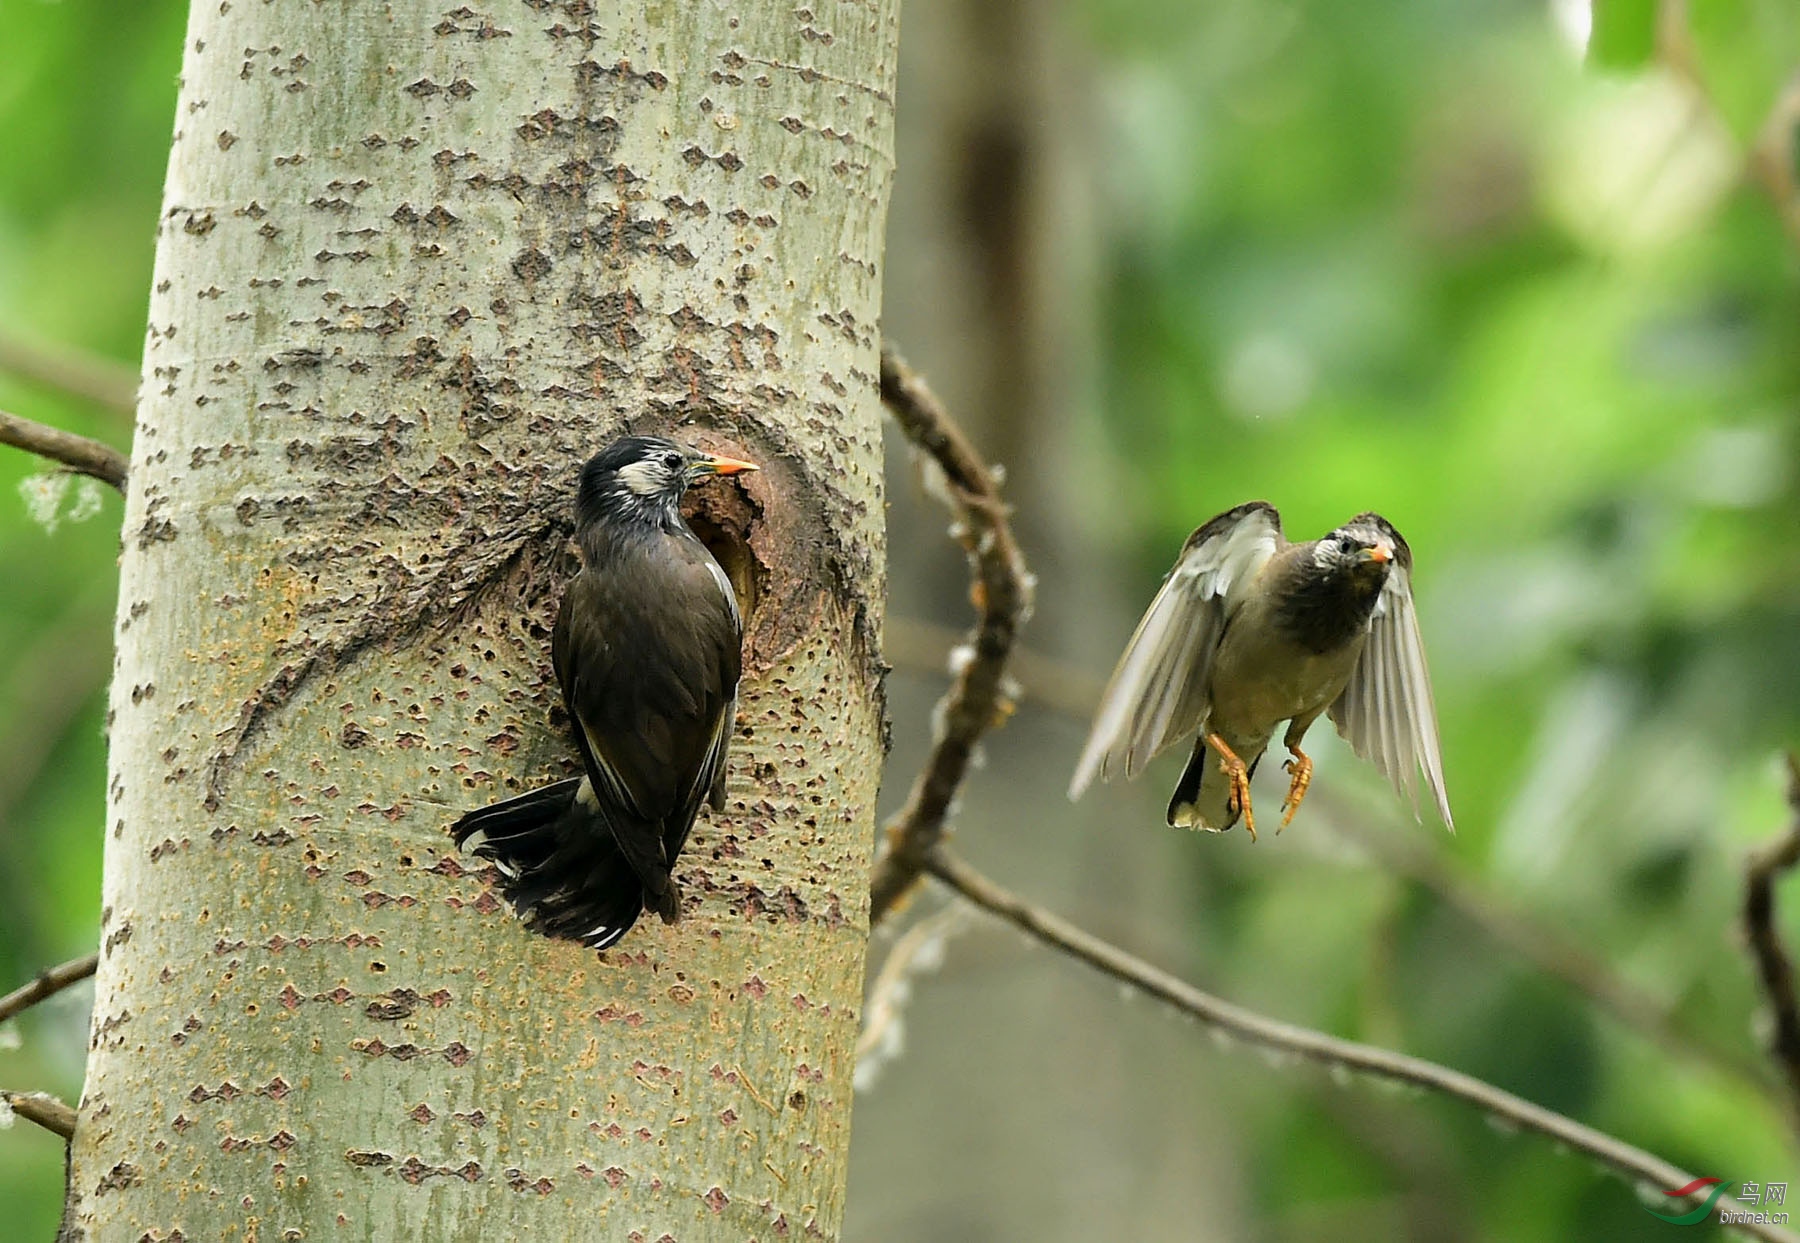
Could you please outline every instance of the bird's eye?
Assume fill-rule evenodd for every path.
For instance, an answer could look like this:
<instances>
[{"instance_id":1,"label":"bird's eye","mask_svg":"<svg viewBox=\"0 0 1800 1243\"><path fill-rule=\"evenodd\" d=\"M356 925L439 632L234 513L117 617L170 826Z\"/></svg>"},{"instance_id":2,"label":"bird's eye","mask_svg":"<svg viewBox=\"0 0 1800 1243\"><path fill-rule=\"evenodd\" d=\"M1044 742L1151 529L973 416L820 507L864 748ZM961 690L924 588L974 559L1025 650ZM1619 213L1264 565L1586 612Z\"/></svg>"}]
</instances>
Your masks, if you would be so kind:
<instances>
[{"instance_id":1,"label":"bird's eye","mask_svg":"<svg viewBox=\"0 0 1800 1243\"><path fill-rule=\"evenodd\" d=\"M671 451L665 454L662 459L662 464L667 470L674 471L680 469L683 464L683 460L680 454Z\"/></svg>"}]
</instances>

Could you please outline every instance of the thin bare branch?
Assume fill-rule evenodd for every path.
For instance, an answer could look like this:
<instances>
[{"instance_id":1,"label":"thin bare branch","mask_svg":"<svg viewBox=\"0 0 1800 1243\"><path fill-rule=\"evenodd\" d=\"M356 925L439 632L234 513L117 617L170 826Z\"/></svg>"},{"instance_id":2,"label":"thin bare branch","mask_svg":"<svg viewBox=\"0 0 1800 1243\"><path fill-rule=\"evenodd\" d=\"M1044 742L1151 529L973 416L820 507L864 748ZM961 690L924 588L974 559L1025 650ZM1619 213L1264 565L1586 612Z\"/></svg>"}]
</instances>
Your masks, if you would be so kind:
<instances>
[{"instance_id":1,"label":"thin bare branch","mask_svg":"<svg viewBox=\"0 0 1800 1243\"><path fill-rule=\"evenodd\" d=\"M82 958L70 961L44 971L29 983L0 998L0 1023L8 1020L24 1010L93 975L97 968L98 954L91 954Z\"/></svg>"},{"instance_id":2,"label":"thin bare branch","mask_svg":"<svg viewBox=\"0 0 1800 1243\"><path fill-rule=\"evenodd\" d=\"M77 1111L55 1096L41 1092L17 1092L0 1089L0 1100L4 1100L14 1114L38 1125L66 1139L72 1139L77 1120Z\"/></svg>"},{"instance_id":3,"label":"thin bare branch","mask_svg":"<svg viewBox=\"0 0 1800 1243\"><path fill-rule=\"evenodd\" d=\"M1794 246L1800 250L1800 185L1795 172L1795 140L1800 131L1800 75L1794 76L1784 86L1774 101L1757 137L1745 155L1745 174L1765 193ZM1657 58L1663 67L1689 86L1699 100L1716 115L1719 109L1707 82L1692 31L1688 0L1660 0L1656 21Z\"/></svg>"},{"instance_id":4,"label":"thin bare branch","mask_svg":"<svg viewBox=\"0 0 1800 1243\"><path fill-rule=\"evenodd\" d=\"M1279 1055L1316 1064L1336 1073L1357 1074L1438 1094L1472 1106L1499 1124L1542 1135L1587 1156L1635 1184L1649 1184L1666 1194L1691 1185L1695 1178L1653 1154L1464 1073L1422 1059L1347 1040L1274 1019L1209 994L1133 956L1001 888L940 846L927 857L925 869L967 900L1049 946L1196 1019L1226 1036ZM1800 1243L1800 1237L1772 1224L1733 1223L1753 1237L1777 1243ZM1742 1206L1723 1196L1714 1207L1736 1211ZM1668 1204L1679 1208L1682 1199L1672 1196ZM1690 1195L1686 1202L1698 1205L1700 1198Z\"/></svg>"},{"instance_id":5,"label":"thin bare branch","mask_svg":"<svg viewBox=\"0 0 1800 1243\"><path fill-rule=\"evenodd\" d=\"M1020 704L1034 704L1085 723L1091 718L1105 684L1104 677L1090 670L1044 654L1023 644L1015 644L1007 666L1009 676L1021 688ZM942 677L956 648L966 641L963 632L933 622L889 613L884 625L883 654L895 668Z\"/></svg>"},{"instance_id":6,"label":"thin bare branch","mask_svg":"<svg viewBox=\"0 0 1800 1243\"><path fill-rule=\"evenodd\" d=\"M129 461L118 451L100 442L26 419L0 410L0 443L11 445L60 463L71 470L103 481L124 493Z\"/></svg>"},{"instance_id":7,"label":"thin bare branch","mask_svg":"<svg viewBox=\"0 0 1800 1243\"><path fill-rule=\"evenodd\" d=\"M855 1047L859 1080L866 1078L864 1067L895 1052L905 1006L910 997L912 978L925 971L935 970L941 960L943 943L959 929L968 916L968 906L954 903L931 916L915 922L897 939L870 987L864 1009L864 1024Z\"/></svg>"},{"instance_id":8,"label":"thin bare branch","mask_svg":"<svg viewBox=\"0 0 1800 1243\"><path fill-rule=\"evenodd\" d=\"M1761 1063L1745 1052L1723 1046L1684 1025L1669 1004L1620 974L1611 964L1563 932L1535 918L1514 902L1453 867L1440 852L1406 835L1379 830L1350 810L1332 817L1340 829L1368 850L1381 867L1419 886L1550 977L1559 979L1622 1025L1636 1031L1674 1057L1738 1081L1759 1095L1767 1094L1775 1083ZM1021 702L1042 706L1084 722L1092 718L1105 680L1090 670L1053 658L1022 644L1015 646L1007 669L1022 689ZM947 628L915 618L889 617L883 650L896 667L924 673L942 673L949 653L962 636ZM1311 797L1336 805L1330 789L1315 789Z\"/></svg>"},{"instance_id":9,"label":"thin bare branch","mask_svg":"<svg viewBox=\"0 0 1800 1243\"><path fill-rule=\"evenodd\" d=\"M1508 947L1548 975L1561 980L1619 1022L1641 1034L1671 1055L1738 1081L1759 1096L1771 1091L1772 1081L1762 1066L1747 1055L1718 1045L1682 1024L1668 1004L1617 972L1610 963L1565 934L1534 920L1517 906L1458 872L1435 850L1405 835L1378 830L1349 813L1336 818L1340 829L1370 851L1384 868L1418 885L1483 930L1493 941Z\"/></svg>"},{"instance_id":10,"label":"thin bare branch","mask_svg":"<svg viewBox=\"0 0 1800 1243\"><path fill-rule=\"evenodd\" d=\"M933 393L891 347L884 345L881 360L881 391L884 402L903 433L940 468L957 520L956 530L968 554L975 577L971 593L978 615L969 659L962 663L938 708L934 746L901 811L886 825L886 848L875 863L871 883L871 925L882 919L919 880L926 856L942 838L949 809L965 777L980 737L1011 710L1005 667L1021 624L1030 611L1032 582L1015 541L993 472L980 458Z\"/></svg>"},{"instance_id":11,"label":"thin bare branch","mask_svg":"<svg viewBox=\"0 0 1800 1243\"><path fill-rule=\"evenodd\" d=\"M1751 855L1747 868L1743 916L1748 946L1773 1018L1769 1041L1770 1055L1787 1081L1795 1118L1800 1118L1800 999L1797 995L1793 962L1782 941L1776 915L1775 886L1780 877L1800 864L1800 757L1790 751L1787 757L1789 774L1788 801L1795 816L1785 835Z\"/></svg>"},{"instance_id":12,"label":"thin bare branch","mask_svg":"<svg viewBox=\"0 0 1800 1243\"><path fill-rule=\"evenodd\" d=\"M1800 250L1800 180L1795 175L1795 143L1800 134L1800 76L1790 81L1778 98L1748 156L1751 174L1772 202L1795 247Z\"/></svg>"},{"instance_id":13,"label":"thin bare branch","mask_svg":"<svg viewBox=\"0 0 1800 1243\"><path fill-rule=\"evenodd\" d=\"M0 369L32 382L77 396L130 419L134 417L139 377L133 369L108 358L64 345L53 345L29 340L0 329Z\"/></svg>"}]
</instances>

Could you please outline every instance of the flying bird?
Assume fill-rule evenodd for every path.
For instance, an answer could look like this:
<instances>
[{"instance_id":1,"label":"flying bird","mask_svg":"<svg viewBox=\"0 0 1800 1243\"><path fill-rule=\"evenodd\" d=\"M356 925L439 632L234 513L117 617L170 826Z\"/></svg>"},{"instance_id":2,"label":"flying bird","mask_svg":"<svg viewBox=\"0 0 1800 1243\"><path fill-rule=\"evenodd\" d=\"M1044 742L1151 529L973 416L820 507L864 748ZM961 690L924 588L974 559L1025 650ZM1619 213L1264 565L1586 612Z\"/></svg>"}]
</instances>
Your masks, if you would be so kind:
<instances>
[{"instance_id":1,"label":"flying bird","mask_svg":"<svg viewBox=\"0 0 1800 1243\"><path fill-rule=\"evenodd\" d=\"M1417 811L1420 777L1446 827L1454 830L1442 770L1435 709L1412 594L1412 554L1398 531L1377 513L1360 514L1318 541L1288 543L1273 505L1255 500L1218 515L1193 532L1134 633L1113 674L1071 781L1070 798L1078 798L1095 776L1135 775L1164 748L1193 736L1193 752L1167 809L1169 825L1218 832L1231 828L1240 817L1255 840L1249 779L1282 721L1291 780L1280 827L1290 824L1310 785L1313 763L1300 746L1313 721L1326 712L1356 753L1374 764Z\"/></svg>"},{"instance_id":2,"label":"flying bird","mask_svg":"<svg viewBox=\"0 0 1800 1243\"><path fill-rule=\"evenodd\" d=\"M758 469L752 463L707 454L666 439L632 436L613 441L583 465L577 494L575 543L583 566L565 592L553 633L551 655L586 773L466 814L451 829L458 846L493 861L504 875L503 893L528 926L546 935L604 949L622 937L646 908L672 924L679 918L681 892L672 872L703 801L721 810L741 663L742 621L730 580L678 511L687 488L712 478Z\"/></svg>"}]
</instances>

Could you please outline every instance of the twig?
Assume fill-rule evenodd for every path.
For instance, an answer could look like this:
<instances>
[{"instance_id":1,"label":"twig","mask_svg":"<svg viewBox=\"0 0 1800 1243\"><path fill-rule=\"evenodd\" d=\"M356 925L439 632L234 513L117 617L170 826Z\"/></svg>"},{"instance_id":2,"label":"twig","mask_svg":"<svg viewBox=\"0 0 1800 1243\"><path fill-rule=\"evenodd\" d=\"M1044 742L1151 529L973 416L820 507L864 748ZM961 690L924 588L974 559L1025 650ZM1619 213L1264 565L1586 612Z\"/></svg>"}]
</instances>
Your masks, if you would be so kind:
<instances>
[{"instance_id":1,"label":"twig","mask_svg":"<svg viewBox=\"0 0 1800 1243\"><path fill-rule=\"evenodd\" d=\"M101 480L124 493L129 460L118 451L98 441L0 411L0 443L8 444L61 463L71 470Z\"/></svg>"},{"instance_id":2,"label":"twig","mask_svg":"<svg viewBox=\"0 0 1800 1243\"><path fill-rule=\"evenodd\" d=\"M1005 667L1018 630L1030 609L1031 581L1014 538L993 475L932 392L891 347L884 345L881 360L881 393L888 410L907 437L940 467L975 576L971 593L978 615L970 658L961 666L938 707L935 744L902 809L886 826L886 848L876 862L871 879L871 926L881 920L918 881L927 855L942 838L949 809L967 772L979 737L1009 710Z\"/></svg>"},{"instance_id":3,"label":"twig","mask_svg":"<svg viewBox=\"0 0 1800 1243\"><path fill-rule=\"evenodd\" d=\"M1308 1061L1338 1073L1354 1073L1433 1092L1473 1106L1497 1122L1545 1136L1587 1156L1629 1180L1648 1183L1667 1193L1686 1187L1696 1179L1662 1159L1606 1133L1556 1113L1464 1073L1422 1059L1350 1041L1274 1019L1213 996L1129 954L1005 890L940 846L926 858L926 870L966 899L1052 947L1195 1018L1226 1035L1277 1054ZM1753 1237L1783 1243L1800 1243L1800 1238L1772 1224L1733 1223ZM1735 1210L1739 1205L1722 1196L1715 1207ZM1701 1198L1689 1194L1687 1202L1698 1204Z\"/></svg>"},{"instance_id":4,"label":"twig","mask_svg":"<svg viewBox=\"0 0 1800 1243\"><path fill-rule=\"evenodd\" d=\"M1800 1000L1797 996L1793 963L1783 944L1776 918L1775 885L1780 876L1800 864L1800 757L1791 752L1786 756L1789 772L1788 801L1795 817L1785 835L1761 850L1752 853L1747 868L1743 915L1748 945L1773 1017L1769 1052L1788 1083L1796 1118L1800 1118Z\"/></svg>"},{"instance_id":5,"label":"twig","mask_svg":"<svg viewBox=\"0 0 1800 1243\"><path fill-rule=\"evenodd\" d=\"M1091 719L1105 684L1105 678L1089 669L1047 655L1024 644L1014 644L1007 666L1008 674L1021 690L1020 702L1034 704L1085 723ZM965 641L963 632L927 620L890 614L884 623L883 654L896 668L941 677L954 650Z\"/></svg>"},{"instance_id":6,"label":"twig","mask_svg":"<svg viewBox=\"0 0 1800 1243\"><path fill-rule=\"evenodd\" d=\"M1450 866L1439 852L1402 835L1378 830L1348 810L1334 817L1339 829L1370 851L1380 866L1420 887L1544 973L1561 981L1625 1027L1635 1030L1670 1054L1737 1080L1759 1095L1767 1095L1773 1082L1761 1064L1746 1054L1720 1045L1683 1025L1668 1004L1618 973L1612 965L1559 930L1535 920L1520 907ZM1022 689L1022 699L1086 722L1096 709L1104 681L1090 670L1050 657L1023 644L1015 646L1007 669ZM916 619L890 616L886 625L885 654L898 668L938 674L960 636L949 628ZM1311 797L1333 804L1331 790L1315 790Z\"/></svg>"},{"instance_id":7,"label":"twig","mask_svg":"<svg viewBox=\"0 0 1800 1243\"><path fill-rule=\"evenodd\" d=\"M1560 932L1533 921L1516 906L1502 900L1451 868L1437 852L1402 835L1374 829L1350 813L1338 817L1338 828L1369 849L1383 867L1416 884L1471 921L1496 942L1509 947L1543 972L1560 980L1626 1026L1637 1031L1670 1054L1742 1082L1757 1096L1767 1095L1772 1083L1762 1067L1748 1056L1719 1046L1682 1025L1667 1004L1614 970L1607 961Z\"/></svg>"},{"instance_id":8,"label":"twig","mask_svg":"<svg viewBox=\"0 0 1800 1243\"><path fill-rule=\"evenodd\" d=\"M29 983L0 998L0 1023L8 1020L24 1010L93 975L97 969L98 953L64 963L41 973Z\"/></svg>"},{"instance_id":9,"label":"twig","mask_svg":"<svg viewBox=\"0 0 1800 1243\"><path fill-rule=\"evenodd\" d=\"M941 963L943 942L961 928L968 915L967 905L953 903L933 915L915 922L896 940L868 992L864 1008L864 1024L855 1047L858 1091L869 1085L881 1064L898 1054L905 1006L910 998L912 978L923 972L933 970Z\"/></svg>"},{"instance_id":10,"label":"twig","mask_svg":"<svg viewBox=\"0 0 1800 1243\"><path fill-rule=\"evenodd\" d=\"M1795 247L1800 248L1800 189L1793 171L1793 144L1800 121L1800 76L1789 80L1773 102L1768 116L1746 156L1746 171L1768 197ZM1693 36L1687 0L1660 0L1656 16L1656 57L1665 68L1683 82L1717 115L1719 110L1710 91Z\"/></svg>"},{"instance_id":11,"label":"twig","mask_svg":"<svg viewBox=\"0 0 1800 1243\"><path fill-rule=\"evenodd\" d=\"M0 1089L0 1096L16 1115L40 1126L66 1139L72 1139L77 1120L77 1111L55 1096L41 1092L17 1092Z\"/></svg>"},{"instance_id":12,"label":"twig","mask_svg":"<svg viewBox=\"0 0 1800 1243\"><path fill-rule=\"evenodd\" d=\"M31 342L0 329L0 369L36 383L74 395L129 418L134 416L139 378L134 370L111 359L69 347Z\"/></svg>"},{"instance_id":13,"label":"twig","mask_svg":"<svg viewBox=\"0 0 1800 1243\"><path fill-rule=\"evenodd\" d=\"M1789 82L1776 101L1748 157L1751 173L1770 199L1796 248L1800 248L1800 186L1796 180L1793 159L1794 144L1800 127L1800 76Z\"/></svg>"}]
</instances>

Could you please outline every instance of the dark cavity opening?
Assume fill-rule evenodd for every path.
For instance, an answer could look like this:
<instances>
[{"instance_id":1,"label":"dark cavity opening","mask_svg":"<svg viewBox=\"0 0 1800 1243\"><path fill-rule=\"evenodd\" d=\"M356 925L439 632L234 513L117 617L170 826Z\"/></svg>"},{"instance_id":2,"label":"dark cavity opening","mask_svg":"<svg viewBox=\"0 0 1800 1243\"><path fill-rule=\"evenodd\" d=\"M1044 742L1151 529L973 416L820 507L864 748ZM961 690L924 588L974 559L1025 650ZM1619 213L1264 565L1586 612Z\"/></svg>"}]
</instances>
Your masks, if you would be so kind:
<instances>
[{"instance_id":1,"label":"dark cavity opening","mask_svg":"<svg viewBox=\"0 0 1800 1243\"><path fill-rule=\"evenodd\" d=\"M702 499L687 517L690 526L724 571L732 585L743 621L746 634L750 633L761 592L760 569L748 541L748 522L739 523L735 515L721 513Z\"/></svg>"}]
</instances>

